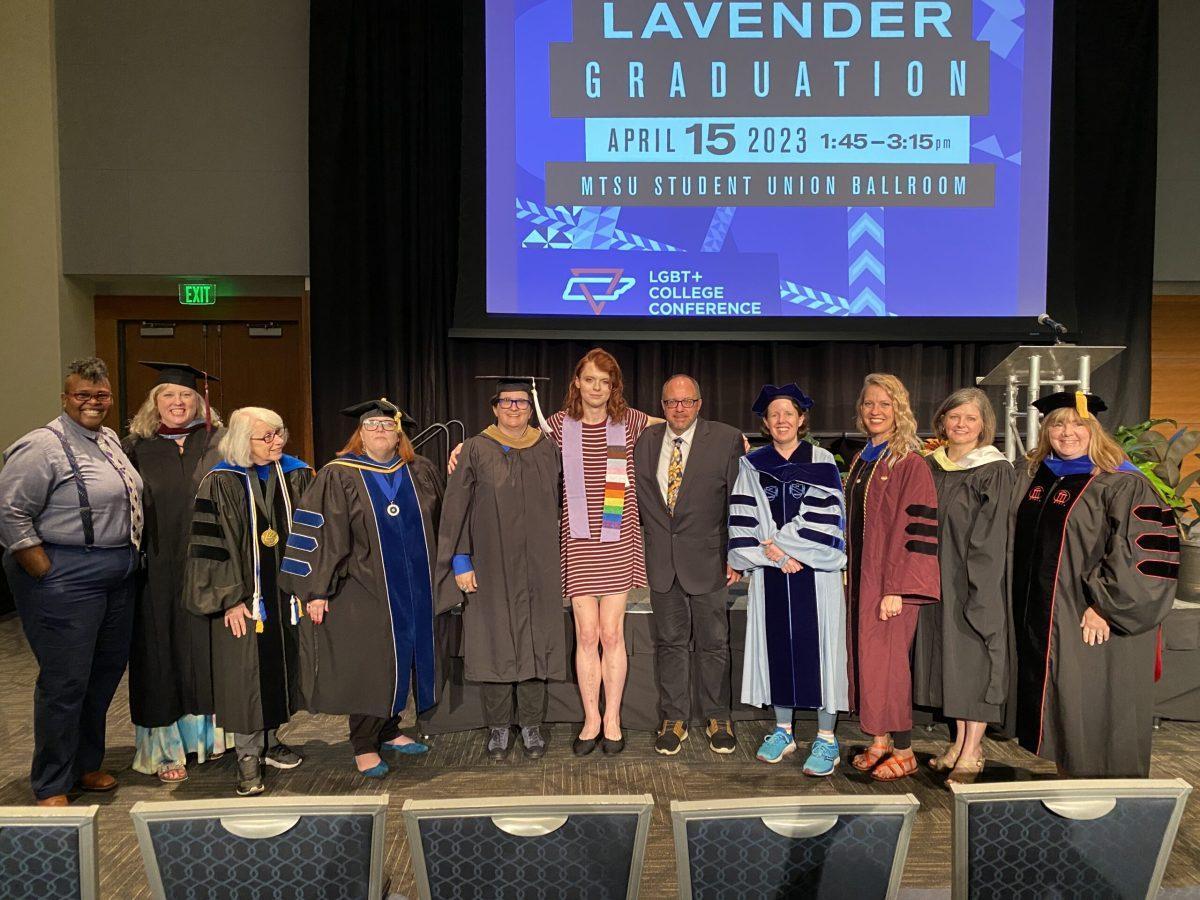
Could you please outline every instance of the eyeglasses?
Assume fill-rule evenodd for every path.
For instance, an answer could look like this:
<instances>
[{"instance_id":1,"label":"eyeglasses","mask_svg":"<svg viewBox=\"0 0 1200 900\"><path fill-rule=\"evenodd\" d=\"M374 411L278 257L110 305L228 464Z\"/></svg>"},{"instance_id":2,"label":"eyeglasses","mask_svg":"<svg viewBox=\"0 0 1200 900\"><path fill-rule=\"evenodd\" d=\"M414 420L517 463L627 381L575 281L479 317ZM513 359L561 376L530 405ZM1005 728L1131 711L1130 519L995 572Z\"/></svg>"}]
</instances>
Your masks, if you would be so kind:
<instances>
[{"instance_id":1,"label":"eyeglasses","mask_svg":"<svg viewBox=\"0 0 1200 900\"><path fill-rule=\"evenodd\" d=\"M269 431L258 437L251 437L251 440L258 441L268 445L273 443L276 439L286 441L288 433L284 427L278 430Z\"/></svg>"},{"instance_id":2,"label":"eyeglasses","mask_svg":"<svg viewBox=\"0 0 1200 900\"><path fill-rule=\"evenodd\" d=\"M672 409L682 407L686 409L690 409L700 402L700 398L684 398L682 399L668 399L662 401L662 405L667 408Z\"/></svg>"},{"instance_id":3,"label":"eyeglasses","mask_svg":"<svg viewBox=\"0 0 1200 900\"><path fill-rule=\"evenodd\" d=\"M394 419L376 419L372 420L366 420L361 423L361 427L367 431L376 431L381 430L389 432L393 432L397 430L399 426Z\"/></svg>"},{"instance_id":4,"label":"eyeglasses","mask_svg":"<svg viewBox=\"0 0 1200 900\"><path fill-rule=\"evenodd\" d=\"M531 408L531 401L523 398L500 398L497 402L498 406L503 409L508 409L525 410Z\"/></svg>"},{"instance_id":5,"label":"eyeglasses","mask_svg":"<svg viewBox=\"0 0 1200 900\"><path fill-rule=\"evenodd\" d=\"M74 401L81 404L93 401L104 403L110 402L113 398L113 394L107 391L91 392L79 391L81 392L71 392L67 396L71 397Z\"/></svg>"}]
</instances>

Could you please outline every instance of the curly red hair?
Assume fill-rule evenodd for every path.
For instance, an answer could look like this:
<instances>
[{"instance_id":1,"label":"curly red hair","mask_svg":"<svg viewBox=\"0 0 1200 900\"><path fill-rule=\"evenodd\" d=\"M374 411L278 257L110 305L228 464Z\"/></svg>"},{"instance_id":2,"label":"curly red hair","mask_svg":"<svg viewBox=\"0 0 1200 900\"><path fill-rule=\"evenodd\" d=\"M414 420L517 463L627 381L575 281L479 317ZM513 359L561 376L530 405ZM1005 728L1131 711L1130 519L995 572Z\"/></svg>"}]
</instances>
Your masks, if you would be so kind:
<instances>
[{"instance_id":1,"label":"curly red hair","mask_svg":"<svg viewBox=\"0 0 1200 900\"><path fill-rule=\"evenodd\" d=\"M576 383L588 363L592 363L598 370L609 377L611 391L607 404L607 412L610 419L615 422L623 422L628 407L623 394L623 382L621 370L617 360L603 348L593 348L580 359L576 366L564 400L563 409L571 418L582 419L583 407L581 393Z\"/></svg>"}]
</instances>

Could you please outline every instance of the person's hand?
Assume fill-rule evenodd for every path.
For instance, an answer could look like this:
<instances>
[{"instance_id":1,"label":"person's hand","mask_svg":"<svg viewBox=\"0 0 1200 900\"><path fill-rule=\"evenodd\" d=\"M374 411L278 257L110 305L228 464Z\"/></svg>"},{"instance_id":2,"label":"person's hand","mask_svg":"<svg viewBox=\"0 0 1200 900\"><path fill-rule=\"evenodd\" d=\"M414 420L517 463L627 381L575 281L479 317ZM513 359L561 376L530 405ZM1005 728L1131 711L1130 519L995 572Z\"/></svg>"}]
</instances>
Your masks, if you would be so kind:
<instances>
[{"instance_id":1,"label":"person's hand","mask_svg":"<svg viewBox=\"0 0 1200 900\"><path fill-rule=\"evenodd\" d=\"M744 449L744 453L749 453L751 448L750 442L744 433L741 435Z\"/></svg>"},{"instance_id":2,"label":"person's hand","mask_svg":"<svg viewBox=\"0 0 1200 900\"><path fill-rule=\"evenodd\" d=\"M1111 638L1111 630L1108 622L1092 608L1088 607L1085 611L1081 621L1082 637L1085 644L1092 646L1102 644Z\"/></svg>"},{"instance_id":3,"label":"person's hand","mask_svg":"<svg viewBox=\"0 0 1200 900\"><path fill-rule=\"evenodd\" d=\"M464 443L460 443L454 447L449 456L447 466L447 473L452 475L457 466L458 459Z\"/></svg>"},{"instance_id":4,"label":"person's hand","mask_svg":"<svg viewBox=\"0 0 1200 900\"><path fill-rule=\"evenodd\" d=\"M730 566L727 563L725 567L726 573L726 587L731 586L739 581L741 577L741 572L735 570Z\"/></svg>"},{"instance_id":5,"label":"person's hand","mask_svg":"<svg viewBox=\"0 0 1200 900\"><path fill-rule=\"evenodd\" d=\"M767 558L773 562L777 563L786 558L786 554L771 541L770 540L762 542L763 551Z\"/></svg>"},{"instance_id":6,"label":"person's hand","mask_svg":"<svg viewBox=\"0 0 1200 900\"><path fill-rule=\"evenodd\" d=\"M788 557L785 557L780 570L785 574L795 574L803 569L803 565L796 560Z\"/></svg>"},{"instance_id":7,"label":"person's hand","mask_svg":"<svg viewBox=\"0 0 1200 900\"><path fill-rule=\"evenodd\" d=\"M13 558L29 576L40 581L49 571L52 564L42 544L33 545L13 552Z\"/></svg>"},{"instance_id":8,"label":"person's hand","mask_svg":"<svg viewBox=\"0 0 1200 900\"><path fill-rule=\"evenodd\" d=\"M325 599L315 599L308 602L306 606L307 613L314 625L321 625L328 612L328 601Z\"/></svg>"},{"instance_id":9,"label":"person's hand","mask_svg":"<svg viewBox=\"0 0 1200 900\"><path fill-rule=\"evenodd\" d=\"M477 580L474 570L471 570L455 576L456 583L460 590L466 593L473 593L477 591Z\"/></svg>"},{"instance_id":10,"label":"person's hand","mask_svg":"<svg viewBox=\"0 0 1200 900\"><path fill-rule=\"evenodd\" d=\"M243 603L238 603L226 612L224 618L225 626L230 629L234 637L239 638L245 635L248 629L245 620L252 619L252 615Z\"/></svg>"},{"instance_id":11,"label":"person's hand","mask_svg":"<svg viewBox=\"0 0 1200 900\"><path fill-rule=\"evenodd\" d=\"M901 596L897 595L887 595L882 598L880 606L880 620L885 621L897 616L902 612L903 606L903 602Z\"/></svg>"}]
</instances>

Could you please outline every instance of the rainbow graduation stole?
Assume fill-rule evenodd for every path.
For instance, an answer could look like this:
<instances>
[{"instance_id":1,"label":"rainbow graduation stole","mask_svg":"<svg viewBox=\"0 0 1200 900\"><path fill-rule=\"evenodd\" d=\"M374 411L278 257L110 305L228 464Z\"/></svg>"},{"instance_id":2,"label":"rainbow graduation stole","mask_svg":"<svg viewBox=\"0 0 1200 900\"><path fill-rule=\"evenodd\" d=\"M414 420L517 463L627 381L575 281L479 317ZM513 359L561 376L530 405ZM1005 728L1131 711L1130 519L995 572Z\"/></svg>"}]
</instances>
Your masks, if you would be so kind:
<instances>
[{"instance_id":1,"label":"rainbow graduation stole","mask_svg":"<svg viewBox=\"0 0 1200 900\"><path fill-rule=\"evenodd\" d=\"M606 421L606 466L600 537L601 542L616 542L620 538L626 488L628 484L626 449L626 431L624 423L614 422L611 418ZM565 415L563 422L563 462L568 516L572 538L591 539L583 465L582 422Z\"/></svg>"}]
</instances>

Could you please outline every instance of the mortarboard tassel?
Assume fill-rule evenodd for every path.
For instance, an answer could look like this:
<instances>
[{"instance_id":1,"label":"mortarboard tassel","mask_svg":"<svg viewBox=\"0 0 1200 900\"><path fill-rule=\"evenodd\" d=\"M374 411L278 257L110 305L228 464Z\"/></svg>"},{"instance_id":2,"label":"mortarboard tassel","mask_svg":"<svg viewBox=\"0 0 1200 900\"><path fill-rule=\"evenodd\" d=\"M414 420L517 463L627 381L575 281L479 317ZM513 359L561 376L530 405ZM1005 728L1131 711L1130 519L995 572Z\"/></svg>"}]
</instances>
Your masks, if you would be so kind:
<instances>
[{"instance_id":1,"label":"mortarboard tassel","mask_svg":"<svg viewBox=\"0 0 1200 900\"><path fill-rule=\"evenodd\" d=\"M1087 397L1085 393L1081 391L1075 391L1075 408L1080 419L1085 420L1090 418L1088 407Z\"/></svg>"}]
</instances>

